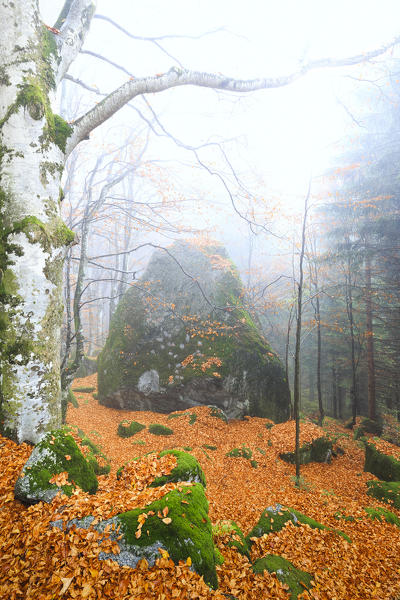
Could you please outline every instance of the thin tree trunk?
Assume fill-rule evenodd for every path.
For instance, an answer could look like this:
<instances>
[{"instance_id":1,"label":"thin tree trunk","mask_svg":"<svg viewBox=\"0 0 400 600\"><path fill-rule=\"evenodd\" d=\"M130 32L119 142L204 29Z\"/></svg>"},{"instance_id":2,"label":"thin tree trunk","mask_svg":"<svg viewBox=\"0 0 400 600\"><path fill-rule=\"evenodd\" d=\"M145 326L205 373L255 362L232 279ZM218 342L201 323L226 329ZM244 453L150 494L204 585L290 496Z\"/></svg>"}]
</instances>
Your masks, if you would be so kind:
<instances>
[{"instance_id":1,"label":"thin tree trunk","mask_svg":"<svg viewBox=\"0 0 400 600\"><path fill-rule=\"evenodd\" d=\"M366 282L366 325L367 329L366 333L367 339L367 354L368 376L368 415L371 420L376 420L376 392L375 371L374 350L373 327L372 298L371 275L371 259L367 252L365 272Z\"/></svg>"},{"instance_id":2,"label":"thin tree trunk","mask_svg":"<svg viewBox=\"0 0 400 600\"><path fill-rule=\"evenodd\" d=\"M350 328L351 346L351 358L352 380L352 387L350 391L352 411L352 425L354 426L356 422L356 418L358 410L358 400L357 377L357 369L355 353L355 343L354 322L352 286L350 259L349 258L348 267L348 272L346 278L346 291L347 311Z\"/></svg>"},{"instance_id":3,"label":"thin tree trunk","mask_svg":"<svg viewBox=\"0 0 400 600\"><path fill-rule=\"evenodd\" d=\"M337 373L334 363L332 366L332 402L333 416L336 420L338 416L338 398Z\"/></svg>"},{"instance_id":4,"label":"thin tree trunk","mask_svg":"<svg viewBox=\"0 0 400 600\"><path fill-rule=\"evenodd\" d=\"M297 298L297 309L296 332L294 367L294 406L295 428L295 457L296 479L296 486L300 487L300 420L299 415L300 393L300 348L302 321L302 304L303 286L304 272L303 265L305 250L306 226L308 207L308 203L311 186L311 178L305 201L302 230L301 249L299 263L299 278Z\"/></svg>"},{"instance_id":5,"label":"thin tree trunk","mask_svg":"<svg viewBox=\"0 0 400 600\"><path fill-rule=\"evenodd\" d=\"M316 301L316 305L315 315L317 326L317 392L319 412L318 423L319 426L322 426L324 417L325 415L323 407L322 399L321 378L321 349L322 345L321 336L320 308L319 296L317 294ZM317 282L315 283L316 287L317 287Z\"/></svg>"}]
</instances>

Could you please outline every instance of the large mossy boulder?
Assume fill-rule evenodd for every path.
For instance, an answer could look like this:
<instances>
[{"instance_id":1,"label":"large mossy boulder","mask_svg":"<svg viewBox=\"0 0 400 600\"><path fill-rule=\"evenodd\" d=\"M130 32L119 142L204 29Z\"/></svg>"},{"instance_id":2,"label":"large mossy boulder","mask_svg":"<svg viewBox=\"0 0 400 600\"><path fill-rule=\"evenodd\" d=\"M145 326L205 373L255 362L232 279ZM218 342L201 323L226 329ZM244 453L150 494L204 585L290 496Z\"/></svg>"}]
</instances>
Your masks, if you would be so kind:
<instances>
[{"instance_id":1,"label":"large mossy boulder","mask_svg":"<svg viewBox=\"0 0 400 600\"><path fill-rule=\"evenodd\" d=\"M365 458L364 471L369 472L373 474L380 479L386 481L400 481L400 462L393 457L380 452L373 443L367 443L365 447Z\"/></svg>"},{"instance_id":2,"label":"large mossy boulder","mask_svg":"<svg viewBox=\"0 0 400 600\"><path fill-rule=\"evenodd\" d=\"M71 495L76 486L92 494L97 492L98 482L92 466L85 458L71 435L62 430L56 430L46 434L42 440L36 445L16 482L14 492L15 498L25 503L32 504L42 501L49 502L60 492Z\"/></svg>"},{"instance_id":3,"label":"large mossy boulder","mask_svg":"<svg viewBox=\"0 0 400 600\"><path fill-rule=\"evenodd\" d=\"M140 559L145 558L150 566L154 565L156 560L160 555L159 549L165 549L174 562L185 561L190 557L193 569L213 588L219 587L216 572L217 558L213 541L211 523L208 516L208 504L203 485L198 483L190 484L186 483L145 507L122 513L112 518L92 524L95 518L74 519L68 523L68 527L74 526L86 529L91 526L99 532L110 531L110 538L118 543L120 550L118 554L100 552L99 560L110 559L135 569ZM62 521L52 523L62 528Z\"/></svg>"},{"instance_id":4,"label":"large mossy boulder","mask_svg":"<svg viewBox=\"0 0 400 600\"><path fill-rule=\"evenodd\" d=\"M168 413L201 405L214 405L224 410L229 418L239 418L246 414L270 418L279 423L289 417L289 392L282 364L267 342L243 305L243 287L236 269L222 248L217 246L199 248L187 243L175 243L167 252L159 250L154 253L142 279L128 290L122 299L112 320L106 344L98 359L99 402L115 408L134 410L149 410Z\"/></svg>"},{"instance_id":5,"label":"large mossy boulder","mask_svg":"<svg viewBox=\"0 0 400 600\"><path fill-rule=\"evenodd\" d=\"M290 561L278 555L269 554L255 561L252 567L253 572L257 574L261 574L266 570L271 573L276 573L277 579L289 587L288 593L291 600L297 600L298 596L312 587L312 575L295 567Z\"/></svg>"}]
</instances>

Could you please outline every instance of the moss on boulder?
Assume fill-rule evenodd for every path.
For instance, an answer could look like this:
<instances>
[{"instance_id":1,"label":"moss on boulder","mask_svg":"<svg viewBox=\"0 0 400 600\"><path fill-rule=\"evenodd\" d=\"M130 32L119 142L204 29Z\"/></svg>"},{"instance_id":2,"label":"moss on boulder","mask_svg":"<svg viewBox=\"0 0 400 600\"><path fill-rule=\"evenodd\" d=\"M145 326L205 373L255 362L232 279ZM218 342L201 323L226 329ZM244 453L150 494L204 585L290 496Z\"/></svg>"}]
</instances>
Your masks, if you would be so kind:
<instances>
[{"instance_id":1,"label":"moss on boulder","mask_svg":"<svg viewBox=\"0 0 400 600\"><path fill-rule=\"evenodd\" d=\"M224 410L229 418L239 418L246 414L270 418L278 422L285 421L289 414L289 391L282 364L267 342L243 305L243 287L236 269L221 246L210 246L200 249L188 243L176 243L167 252L155 251L139 285L130 287L122 299L111 322L109 336L98 360L99 402L105 405L129 410L151 410L168 413L211 403Z\"/></svg>"},{"instance_id":2,"label":"moss on boulder","mask_svg":"<svg viewBox=\"0 0 400 600\"><path fill-rule=\"evenodd\" d=\"M394 457L386 455L378 450L373 443L370 442L365 445L365 458L364 471L372 473L380 479L386 481L400 481L400 461L397 461Z\"/></svg>"},{"instance_id":3,"label":"moss on boulder","mask_svg":"<svg viewBox=\"0 0 400 600\"><path fill-rule=\"evenodd\" d=\"M213 526L213 533L215 537L224 536L229 538L227 545L230 547L235 547L240 553L249 557L250 556L248 544L242 531L235 521L231 520L225 520L227 521L222 521Z\"/></svg>"},{"instance_id":4,"label":"moss on boulder","mask_svg":"<svg viewBox=\"0 0 400 600\"><path fill-rule=\"evenodd\" d=\"M156 487L164 485L169 482L173 482L184 481L201 483L206 488L206 481L204 473L196 458L185 452L177 450L164 450L157 456L162 457L168 454L171 454L177 458L177 465L169 474L157 478L152 482L151 487Z\"/></svg>"},{"instance_id":5,"label":"moss on boulder","mask_svg":"<svg viewBox=\"0 0 400 600\"><path fill-rule=\"evenodd\" d=\"M262 513L259 520L246 537L246 541L250 547L252 543L251 537L260 537L266 534L279 531L290 521L297 526L302 524L306 524L312 528L331 531L339 535L350 542L350 538L344 533L339 530L326 526L292 508L284 507L279 504L275 504L277 505L266 508Z\"/></svg>"},{"instance_id":6,"label":"moss on boulder","mask_svg":"<svg viewBox=\"0 0 400 600\"><path fill-rule=\"evenodd\" d=\"M400 509L400 481L392 482L380 481L367 481L366 484L368 487L367 494L377 499L387 503L391 505L396 509Z\"/></svg>"},{"instance_id":7,"label":"moss on boulder","mask_svg":"<svg viewBox=\"0 0 400 600\"><path fill-rule=\"evenodd\" d=\"M276 573L277 579L289 587L290 600L295 600L307 589L308 591L311 587L312 575L295 567L290 561L278 555L273 555L269 554L262 558L256 560L252 566L253 573L261 574L266 570L272 573Z\"/></svg>"},{"instance_id":8,"label":"moss on boulder","mask_svg":"<svg viewBox=\"0 0 400 600\"><path fill-rule=\"evenodd\" d=\"M161 436L166 436L173 435L174 431L170 428L161 424L151 424L147 427L150 434Z\"/></svg>"},{"instance_id":9,"label":"moss on boulder","mask_svg":"<svg viewBox=\"0 0 400 600\"><path fill-rule=\"evenodd\" d=\"M99 559L111 559L121 564L135 568L140 559L145 558L152 567L155 563L156 559L160 557L159 549L166 549L174 563L191 558L193 570L204 577L205 582L214 588L219 587L215 568L219 558L216 555L213 541L211 523L208 516L208 503L202 484L184 484L180 487L170 492L160 499L144 507L129 511L93 525L96 530L102 532L111 529L110 539L116 540L120 548L120 554L100 553ZM92 524L94 517L88 517L79 520L75 519L68 523L68 527L74 526L88 529ZM62 527L62 522L53 522L53 525ZM117 531L119 525L121 530Z\"/></svg>"},{"instance_id":10,"label":"moss on boulder","mask_svg":"<svg viewBox=\"0 0 400 600\"><path fill-rule=\"evenodd\" d=\"M97 491L98 483L93 468L84 457L72 436L62 430L56 430L46 434L42 440L35 446L30 457L24 466L23 470L16 483L14 491L15 498L25 503L33 504L41 501L50 502L60 490L67 495L71 495L76 486L92 494ZM68 476L64 485L57 485L49 482L53 476L66 472Z\"/></svg>"},{"instance_id":11,"label":"moss on boulder","mask_svg":"<svg viewBox=\"0 0 400 600\"><path fill-rule=\"evenodd\" d=\"M400 528L400 520L398 516L386 509L381 507L375 507L377 508L369 507L365 507L364 510L369 518L372 520L377 520L382 522L383 520L390 524L393 524Z\"/></svg>"},{"instance_id":12,"label":"moss on boulder","mask_svg":"<svg viewBox=\"0 0 400 600\"><path fill-rule=\"evenodd\" d=\"M322 436L315 439L310 443L306 443L299 449L300 457L300 464L306 464L312 462L330 462L332 454L332 442L328 437ZM285 453L280 453L279 457L283 460L292 464L295 464L295 452L287 452Z\"/></svg>"}]
</instances>

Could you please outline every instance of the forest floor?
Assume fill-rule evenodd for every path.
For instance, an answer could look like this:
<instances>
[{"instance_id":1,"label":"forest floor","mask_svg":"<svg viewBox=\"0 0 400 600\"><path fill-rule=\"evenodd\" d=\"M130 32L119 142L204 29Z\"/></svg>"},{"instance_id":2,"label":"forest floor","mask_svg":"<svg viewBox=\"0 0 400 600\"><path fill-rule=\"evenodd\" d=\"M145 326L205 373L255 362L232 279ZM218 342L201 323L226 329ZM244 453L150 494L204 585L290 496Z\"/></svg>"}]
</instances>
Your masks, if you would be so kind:
<instances>
[{"instance_id":1,"label":"forest floor","mask_svg":"<svg viewBox=\"0 0 400 600\"><path fill-rule=\"evenodd\" d=\"M376 477L363 471L364 451L361 443L353 441L352 434L337 422L327 418L323 430L310 422L301 422L301 439L303 443L328 432L345 452L328 464L312 463L302 466L301 488L294 486L294 467L278 458L279 453L294 450L294 423L290 421L267 429L268 420L254 417L228 423L209 415L207 407L196 407L177 417L149 412L123 412L100 406L91 394L75 392L80 408L68 407L67 423L80 427L112 461L110 476L99 476L99 492L94 497L79 491L69 499L67 509L71 515L94 514L107 519L112 503L120 510L128 509L115 484L115 471L126 461L135 457L169 448L191 448L190 452L198 459L206 475L210 518L214 526L225 520L235 520L246 534L257 521L263 509L276 503L294 508L324 524L343 531L351 538L352 544L330 531L289 524L280 531L261 538L252 547L252 561L267 554L279 554L291 561L296 567L313 574L314 587L300 598L318 600L395 600L400 597L400 530L394 525L367 518L363 508L381 506L390 509L400 517L400 512L376 501L366 495L366 482ZM255 575L247 558L228 546L223 535L216 536L215 541L226 561L218 568L219 590L210 590L188 564L175 565L167 556L162 556L151 569L144 563L136 570L119 566L113 561L98 561L100 546L93 532L81 530L60 531L48 525L60 507L66 504L65 497L57 498L49 505L41 503L27 508L13 498L13 485L32 449L26 444L18 445L0 437L0 599L9 600L97 599L142 600L149 598L168 600L172 598L221 600L234 597L240 600L289 599L288 594L274 574ZM173 436L155 436L144 430L129 439L117 437L117 427L122 419L136 420L145 425L160 423L173 429ZM243 445L250 449L257 466L252 466L249 459L226 456L227 452ZM96 375L75 381L73 387L96 385ZM153 501L156 488L146 497L144 489L140 500ZM189 424L190 414L198 416L193 423ZM393 447L394 455L400 449Z\"/></svg>"}]
</instances>

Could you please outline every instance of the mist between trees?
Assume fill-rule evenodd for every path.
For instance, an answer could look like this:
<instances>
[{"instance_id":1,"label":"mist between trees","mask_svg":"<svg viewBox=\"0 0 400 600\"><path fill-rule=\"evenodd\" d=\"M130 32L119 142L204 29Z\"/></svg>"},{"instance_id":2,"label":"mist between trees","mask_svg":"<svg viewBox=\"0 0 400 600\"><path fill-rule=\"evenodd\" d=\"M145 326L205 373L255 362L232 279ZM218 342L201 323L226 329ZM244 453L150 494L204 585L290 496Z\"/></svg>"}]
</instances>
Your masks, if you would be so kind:
<instances>
[{"instance_id":1,"label":"mist between trees","mask_svg":"<svg viewBox=\"0 0 400 600\"><path fill-rule=\"evenodd\" d=\"M246 288L244 303L285 365L287 379L294 391L294 409L345 418L364 414L375 420L383 410L399 415L398 343L399 280L397 235L398 85L397 38L375 49L338 59L333 57L304 60L285 75L244 80L187 69L177 54L179 34L171 51L164 36L139 38L108 16L95 13L95 5L87 0L67 1L53 28L41 22L37 2L22 10L22 3L5 3L0 14L14 27L1 43L2 57L20 52L18 68L4 61L1 84L5 90L1 119L2 183L0 199L4 225L1 239L2 331L7 331L1 348L3 429L12 439L35 441L46 431L61 423L61 402L85 355L94 358L104 344L115 308L126 290L133 285L146 292L146 282L140 279L153 249L167 248L177 239L189 239L198 244L219 242L225 245L239 269ZM352 82L340 102L353 129L350 137L342 138L332 150L329 168L303 173L303 185L294 192L304 209L245 165L245 154L237 139L208 137L191 143L167 124L165 105L158 103L159 92L189 86L212 89L205 106L233 106L226 96L288 87L312 73L343 69ZM137 78L128 63L82 47L95 20L132 44L145 43L176 66L155 75ZM107 73L115 89L111 92L103 74L99 84L72 69L80 54L95 64L92 75ZM192 44L214 35L230 36L228 31L209 31L185 41ZM66 309L60 342L61 288ZM61 117L54 113L54 95L58 88ZM17 49L15 38L23 32L28 42ZM25 18L22 24L13 18L19 5ZM29 177L29 191L19 174ZM352 70L355 65L362 65L361 75ZM193 275L187 273L188 286L194 283Z\"/></svg>"}]
</instances>

